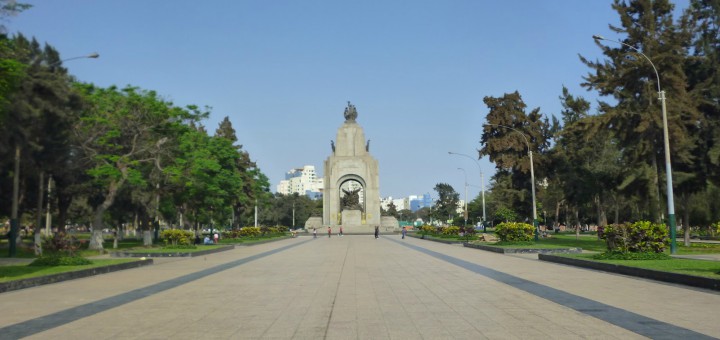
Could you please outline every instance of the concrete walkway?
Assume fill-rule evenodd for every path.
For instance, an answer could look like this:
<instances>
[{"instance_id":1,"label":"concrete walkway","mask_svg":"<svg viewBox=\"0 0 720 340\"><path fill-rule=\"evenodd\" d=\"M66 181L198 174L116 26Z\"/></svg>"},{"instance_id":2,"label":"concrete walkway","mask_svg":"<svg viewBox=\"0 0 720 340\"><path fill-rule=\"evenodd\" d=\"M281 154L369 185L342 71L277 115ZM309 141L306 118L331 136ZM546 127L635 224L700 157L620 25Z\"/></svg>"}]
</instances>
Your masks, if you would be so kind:
<instances>
[{"instance_id":1,"label":"concrete walkway","mask_svg":"<svg viewBox=\"0 0 720 340\"><path fill-rule=\"evenodd\" d=\"M286 339L547 339L720 338L720 325L717 312L720 305L720 293L543 262L527 257L509 256L410 238L403 240L398 236L384 236L377 240L370 236L299 237L195 258L170 259L145 267L0 294L0 338L75 339L245 339L269 338Z\"/></svg>"}]
</instances>

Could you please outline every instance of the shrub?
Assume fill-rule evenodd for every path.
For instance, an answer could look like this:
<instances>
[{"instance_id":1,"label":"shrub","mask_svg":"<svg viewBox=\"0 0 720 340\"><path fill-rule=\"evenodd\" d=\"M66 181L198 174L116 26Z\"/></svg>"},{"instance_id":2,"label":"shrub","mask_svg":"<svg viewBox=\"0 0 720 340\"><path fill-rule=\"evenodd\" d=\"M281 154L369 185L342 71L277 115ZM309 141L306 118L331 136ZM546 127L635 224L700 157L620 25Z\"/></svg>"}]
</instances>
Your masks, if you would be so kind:
<instances>
[{"instance_id":1,"label":"shrub","mask_svg":"<svg viewBox=\"0 0 720 340\"><path fill-rule=\"evenodd\" d=\"M261 232L259 227L245 227L240 230L239 235L243 237L254 237L258 236L262 233Z\"/></svg>"},{"instance_id":2,"label":"shrub","mask_svg":"<svg viewBox=\"0 0 720 340\"><path fill-rule=\"evenodd\" d=\"M518 219L518 215L512 210L508 208L500 208L496 210L495 215L495 219L498 220L506 222L513 222L517 220Z\"/></svg>"},{"instance_id":3,"label":"shrub","mask_svg":"<svg viewBox=\"0 0 720 340\"><path fill-rule=\"evenodd\" d=\"M631 224L609 225L604 229L603 238L606 242L608 251L610 252L629 253L627 252L640 253L645 252L660 253L664 251L668 241L668 230L664 224L658 224L647 221L639 221Z\"/></svg>"},{"instance_id":4,"label":"shrub","mask_svg":"<svg viewBox=\"0 0 720 340\"><path fill-rule=\"evenodd\" d=\"M518 222L504 222L506 223L501 223L495 226L495 234L497 235L501 242L529 242L533 240L534 227L530 224Z\"/></svg>"},{"instance_id":5,"label":"shrub","mask_svg":"<svg viewBox=\"0 0 720 340\"><path fill-rule=\"evenodd\" d=\"M223 231L222 234L222 238L227 239L235 239L240 237L240 230L231 230L227 231Z\"/></svg>"},{"instance_id":6,"label":"shrub","mask_svg":"<svg viewBox=\"0 0 720 340\"><path fill-rule=\"evenodd\" d=\"M277 234L279 231L277 227L272 227L262 226L260 229L261 233L263 236L268 235Z\"/></svg>"},{"instance_id":7,"label":"shrub","mask_svg":"<svg viewBox=\"0 0 720 340\"><path fill-rule=\"evenodd\" d=\"M441 233L443 234L441 235L458 235L460 231L460 227L454 226L448 226L450 227L443 228Z\"/></svg>"},{"instance_id":8,"label":"shrub","mask_svg":"<svg viewBox=\"0 0 720 340\"><path fill-rule=\"evenodd\" d=\"M434 233L435 232L435 228L429 225L424 225L420 227L420 231L425 235L430 233Z\"/></svg>"},{"instance_id":9,"label":"shrub","mask_svg":"<svg viewBox=\"0 0 720 340\"><path fill-rule=\"evenodd\" d=\"M644 252L646 253L618 252L609 251L602 253L593 255L592 259L603 260L668 260L673 258L665 253L658 253Z\"/></svg>"},{"instance_id":10,"label":"shrub","mask_svg":"<svg viewBox=\"0 0 720 340\"><path fill-rule=\"evenodd\" d=\"M474 227L475 226L469 225L468 226L460 228L460 232L467 236L473 236L477 233Z\"/></svg>"},{"instance_id":11,"label":"shrub","mask_svg":"<svg viewBox=\"0 0 720 340\"><path fill-rule=\"evenodd\" d=\"M166 244L170 244L174 246L181 245L192 245L193 233L189 231L178 229L169 229L162 231L160 236Z\"/></svg>"},{"instance_id":12,"label":"shrub","mask_svg":"<svg viewBox=\"0 0 720 340\"><path fill-rule=\"evenodd\" d=\"M181 244L177 245L168 245L162 248L165 249L195 249L198 247L194 245L190 245Z\"/></svg>"},{"instance_id":13,"label":"shrub","mask_svg":"<svg viewBox=\"0 0 720 340\"><path fill-rule=\"evenodd\" d=\"M62 232L58 232L49 237L44 237L42 244L42 248L45 255L73 257L80 247L80 244L75 236L69 235Z\"/></svg>"},{"instance_id":14,"label":"shrub","mask_svg":"<svg viewBox=\"0 0 720 340\"><path fill-rule=\"evenodd\" d=\"M88 265L93 263L89 260L79 256L65 256L57 254L42 256L34 260L29 266L65 266L84 265Z\"/></svg>"}]
</instances>

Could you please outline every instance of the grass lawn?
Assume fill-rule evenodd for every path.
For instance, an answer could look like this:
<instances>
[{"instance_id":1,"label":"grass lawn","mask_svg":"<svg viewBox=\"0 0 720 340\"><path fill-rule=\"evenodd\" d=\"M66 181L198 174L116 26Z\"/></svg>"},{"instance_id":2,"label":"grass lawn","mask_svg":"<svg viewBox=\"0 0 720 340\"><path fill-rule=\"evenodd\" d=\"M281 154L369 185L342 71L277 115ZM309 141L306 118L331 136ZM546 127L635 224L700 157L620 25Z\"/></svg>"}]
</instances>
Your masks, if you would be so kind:
<instances>
[{"instance_id":1,"label":"grass lawn","mask_svg":"<svg viewBox=\"0 0 720 340\"><path fill-rule=\"evenodd\" d=\"M0 266L0 282L5 282L29 278L55 274L75 271L92 268L105 266L122 263L137 261L133 259L104 259L100 260L92 260L93 263L89 265L75 266L49 266L51 267L40 266L16 265Z\"/></svg>"},{"instance_id":2,"label":"grass lawn","mask_svg":"<svg viewBox=\"0 0 720 340\"><path fill-rule=\"evenodd\" d=\"M276 235L261 237L263 236L257 237L246 237L233 239L227 238L229 239L220 239L219 244L229 245L232 244L248 244L260 242L269 240L287 238L291 236L288 234L282 234L280 235Z\"/></svg>"},{"instance_id":3,"label":"grass lawn","mask_svg":"<svg viewBox=\"0 0 720 340\"><path fill-rule=\"evenodd\" d=\"M691 247L685 247L682 242L682 240L677 242L677 255L687 255L710 254L720 254L720 244L714 243L691 243Z\"/></svg>"},{"instance_id":4,"label":"grass lawn","mask_svg":"<svg viewBox=\"0 0 720 340\"><path fill-rule=\"evenodd\" d=\"M563 255L558 256L574 257L592 261L641 268L669 272L720 279L720 261L699 260L691 259L683 259L675 258L667 260L595 260L591 258L593 254Z\"/></svg>"},{"instance_id":5,"label":"grass lawn","mask_svg":"<svg viewBox=\"0 0 720 340\"><path fill-rule=\"evenodd\" d=\"M538 242L540 243L518 244L508 244L478 243L481 244L486 244L491 246L498 247L516 249L521 249L525 248L532 249L560 249L573 248L577 246L560 245L556 244L544 243Z\"/></svg>"},{"instance_id":6,"label":"grass lawn","mask_svg":"<svg viewBox=\"0 0 720 340\"><path fill-rule=\"evenodd\" d=\"M585 251L593 251L602 252L606 250L606 246L604 240L598 240L596 236L583 236L577 237L573 234L551 234L551 237L541 238L536 242L523 243L519 244L498 244L483 242L476 242L479 244L484 244L494 246L509 248L549 249L564 248L581 248Z\"/></svg>"},{"instance_id":7,"label":"grass lawn","mask_svg":"<svg viewBox=\"0 0 720 340\"><path fill-rule=\"evenodd\" d=\"M538 248L542 249L547 248L581 248L585 251L603 252L607 250L606 244L604 240L599 240L596 235L581 234L578 238L573 234L560 234L550 234L552 237L544 238L540 238L539 241L531 245L497 245L512 248ZM690 247L685 247L680 240L677 244L677 255L720 254L720 244L702 243L692 243ZM669 244L666 251L669 255ZM491 242L487 245L493 245Z\"/></svg>"},{"instance_id":8,"label":"grass lawn","mask_svg":"<svg viewBox=\"0 0 720 340\"><path fill-rule=\"evenodd\" d=\"M154 247L150 248L139 248L125 249L122 251L129 253L193 253L206 250L217 249L226 245L218 244L220 245L197 245L196 248L181 249L173 248Z\"/></svg>"},{"instance_id":9,"label":"grass lawn","mask_svg":"<svg viewBox=\"0 0 720 340\"><path fill-rule=\"evenodd\" d=\"M547 238L541 238L535 243L538 244L560 246L564 248L581 248L585 251L591 251L604 252L607 248L604 240L599 240L596 235L590 236L581 236L577 237L573 234L550 234L551 236Z\"/></svg>"}]
</instances>

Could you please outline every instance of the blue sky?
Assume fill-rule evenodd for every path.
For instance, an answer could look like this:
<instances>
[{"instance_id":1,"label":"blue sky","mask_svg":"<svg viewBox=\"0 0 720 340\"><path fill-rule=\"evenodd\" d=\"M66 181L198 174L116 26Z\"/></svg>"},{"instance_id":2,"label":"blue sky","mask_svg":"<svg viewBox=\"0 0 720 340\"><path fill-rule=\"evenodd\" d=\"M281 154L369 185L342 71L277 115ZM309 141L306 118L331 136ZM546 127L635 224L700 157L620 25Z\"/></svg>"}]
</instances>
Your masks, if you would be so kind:
<instances>
[{"instance_id":1,"label":"blue sky","mask_svg":"<svg viewBox=\"0 0 720 340\"><path fill-rule=\"evenodd\" d=\"M436 183L447 182L463 195L463 173L456 168L465 168L470 185L480 186L478 168L471 159L447 155L449 151L475 156L487 110L482 97L519 91L530 110L539 106L543 115L559 115L561 107L558 97L564 84L574 94L596 101L596 93L586 92L579 84L589 71L578 59L579 53L592 60L603 58L591 35L598 34L615 39L607 24L618 25L618 16L611 8L612 1L549 0L543 1L439 1L311 1L143 1L137 0L115 1L67 0L63 1L27 1L35 6L6 23L8 31L32 36L55 47L65 59L98 51L100 58L68 61L65 65L78 80L104 86L128 84L157 92L177 105L193 104L212 107L211 117L205 124L211 132L226 115L230 117L240 142L271 181L271 190L290 168L311 164L322 173L322 163L330 155L330 143L344 119L342 114L348 100L358 108L358 119L371 143L371 154L380 161L380 195L397 197L431 192ZM480 161L487 182L495 167L485 158ZM477 196L479 188L470 186L469 197Z\"/></svg>"}]
</instances>

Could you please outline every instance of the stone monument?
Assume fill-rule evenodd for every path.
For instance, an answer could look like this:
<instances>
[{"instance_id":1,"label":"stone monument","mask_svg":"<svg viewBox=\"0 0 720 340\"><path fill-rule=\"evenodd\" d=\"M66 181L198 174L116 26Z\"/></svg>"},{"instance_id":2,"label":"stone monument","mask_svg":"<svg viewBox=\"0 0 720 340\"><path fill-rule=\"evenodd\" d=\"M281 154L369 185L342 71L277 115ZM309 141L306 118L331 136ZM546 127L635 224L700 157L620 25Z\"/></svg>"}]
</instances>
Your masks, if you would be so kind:
<instances>
[{"instance_id":1,"label":"stone monument","mask_svg":"<svg viewBox=\"0 0 720 340\"><path fill-rule=\"evenodd\" d=\"M387 221L381 217L379 182L379 170L378 161L370 155L370 141L365 139L363 128L356 121L358 114L355 106L349 102L344 112L345 122L339 127L335 140L331 142L331 155L324 161L323 217L322 221L323 227L332 227L335 233L341 225L345 234L372 234L377 225L384 232L398 231L397 221ZM306 222L306 229L311 229L320 222L316 219Z\"/></svg>"}]
</instances>

